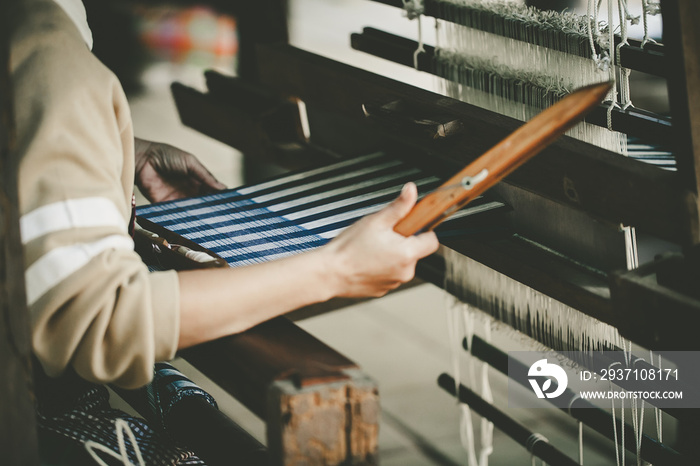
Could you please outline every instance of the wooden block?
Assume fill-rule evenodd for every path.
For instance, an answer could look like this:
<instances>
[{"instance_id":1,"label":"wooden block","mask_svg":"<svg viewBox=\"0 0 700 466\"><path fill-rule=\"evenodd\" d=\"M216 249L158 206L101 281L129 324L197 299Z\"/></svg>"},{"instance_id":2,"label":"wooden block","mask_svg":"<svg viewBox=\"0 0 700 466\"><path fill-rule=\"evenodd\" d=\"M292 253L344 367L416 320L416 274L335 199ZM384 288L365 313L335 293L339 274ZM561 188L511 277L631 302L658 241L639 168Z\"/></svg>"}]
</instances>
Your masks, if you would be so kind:
<instances>
[{"instance_id":1,"label":"wooden block","mask_svg":"<svg viewBox=\"0 0 700 466\"><path fill-rule=\"evenodd\" d=\"M298 387L289 380L277 381L270 386L268 393L267 426L268 447L275 464L287 466L352 464L357 465L377 465L379 414L379 398L376 383L357 370L347 370L350 380L306 387Z\"/></svg>"}]
</instances>

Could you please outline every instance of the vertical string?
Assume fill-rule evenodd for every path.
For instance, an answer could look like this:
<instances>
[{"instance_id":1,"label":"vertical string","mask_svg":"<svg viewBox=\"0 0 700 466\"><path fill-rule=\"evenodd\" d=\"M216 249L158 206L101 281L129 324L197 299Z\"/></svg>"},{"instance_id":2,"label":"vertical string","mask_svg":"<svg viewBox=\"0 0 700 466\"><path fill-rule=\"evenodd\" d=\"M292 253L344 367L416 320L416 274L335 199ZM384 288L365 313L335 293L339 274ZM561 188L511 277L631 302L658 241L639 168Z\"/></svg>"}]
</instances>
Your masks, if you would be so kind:
<instances>
[{"instance_id":1,"label":"vertical string","mask_svg":"<svg viewBox=\"0 0 700 466\"><path fill-rule=\"evenodd\" d=\"M462 407L461 430L463 446L467 449L469 466L479 466L476 454L476 446L474 436L473 421L470 407L466 404L462 402ZM470 311L470 307L467 303L462 303L461 308L461 314L463 322L464 335L468 343L469 351L467 361L468 376L470 381L476 380L474 364L474 358L471 352L474 332L474 315Z\"/></svg>"},{"instance_id":2,"label":"vertical string","mask_svg":"<svg viewBox=\"0 0 700 466\"><path fill-rule=\"evenodd\" d=\"M654 407L654 415L658 440L661 444L663 441L663 411L658 408L659 407ZM661 372L662 369L661 360L661 355L659 355L658 360L657 366ZM654 360L653 353L650 349L650 360L653 365Z\"/></svg>"},{"instance_id":3,"label":"vertical string","mask_svg":"<svg viewBox=\"0 0 700 466\"><path fill-rule=\"evenodd\" d=\"M599 60L599 56L596 49L596 40L598 32L597 25L597 18L598 16L596 0L588 0L587 9L587 14L588 18L587 25L587 31L591 53L591 57L597 64Z\"/></svg>"},{"instance_id":4,"label":"vertical string","mask_svg":"<svg viewBox=\"0 0 700 466\"><path fill-rule=\"evenodd\" d=\"M402 0L406 15L409 20L417 19L418 29L418 46L413 55L414 68L418 70L418 58L419 54L425 52L422 34L422 24L421 20L424 10L423 0Z\"/></svg>"},{"instance_id":5,"label":"vertical string","mask_svg":"<svg viewBox=\"0 0 700 466\"><path fill-rule=\"evenodd\" d=\"M437 18L434 19L435 39L435 53L439 53L440 47L440 20Z\"/></svg>"},{"instance_id":6,"label":"vertical string","mask_svg":"<svg viewBox=\"0 0 700 466\"><path fill-rule=\"evenodd\" d=\"M613 0L608 0L608 22L607 26L608 30L608 57L607 57L610 74L610 80L614 82L614 86L611 92L611 102L607 112L607 126L610 131L613 131L612 124L612 112L615 107L620 108L617 103L618 91L619 82L618 84L616 69L615 65L612 61L615 54L615 40L613 24L613 9L612 4Z\"/></svg>"},{"instance_id":7,"label":"vertical string","mask_svg":"<svg viewBox=\"0 0 700 466\"><path fill-rule=\"evenodd\" d=\"M579 459L579 465L581 466L584 464L583 455L583 423L580 421L578 421L578 427Z\"/></svg>"},{"instance_id":8,"label":"vertical string","mask_svg":"<svg viewBox=\"0 0 700 466\"><path fill-rule=\"evenodd\" d=\"M621 67L621 48L626 45L629 45L628 40L628 33L627 22L629 19L634 25L634 20L629 13L627 6L627 0L618 0L618 11L621 31L621 39L616 48L616 63L618 64L620 76L620 86L622 110L625 110L632 105L629 87L629 78L631 71L627 68Z\"/></svg>"},{"instance_id":9,"label":"vertical string","mask_svg":"<svg viewBox=\"0 0 700 466\"><path fill-rule=\"evenodd\" d=\"M418 32L418 46L413 55L414 67L418 71L418 58L420 54L425 52L423 41L422 30L422 26L421 15L417 16Z\"/></svg>"},{"instance_id":10,"label":"vertical string","mask_svg":"<svg viewBox=\"0 0 700 466\"><path fill-rule=\"evenodd\" d=\"M611 398L611 409L613 428L615 449L615 453L616 465L620 466L620 450L618 440L618 432L616 418L616 411L614 398ZM622 440L624 443L624 418L623 416L622 427ZM608 368L610 371L614 365L620 365L620 362L613 362ZM613 388L612 380L609 380L609 385L611 392ZM624 445L622 449L623 451L623 466L624 464ZM622 407L622 414L624 417L624 407Z\"/></svg>"},{"instance_id":11,"label":"vertical string","mask_svg":"<svg viewBox=\"0 0 700 466\"><path fill-rule=\"evenodd\" d=\"M492 422L482 416L481 423L481 448L479 458L479 466L488 466L488 460L493 451L493 431L494 427ZM493 404L493 396L488 375L488 364L481 362L481 395L484 400ZM484 338L487 342L492 343L490 320L484 316L482 320L484 325Z\"/></svg>"},{"instance_id":12,"label":"vertical string","mask_svg":"<svg viewBox=\"0 0 700 466\"><path fill-rule=\"evenodd\" d=\"M648 16L654 16L660 13L660 7L659 3L652 2L651 0L642 0L643 14L643 18L644 36L643 40L641 44L641 48L644 48L647 43L657 43L654 39L650 38L648 28Z\"/></svg>"}]
</instances>

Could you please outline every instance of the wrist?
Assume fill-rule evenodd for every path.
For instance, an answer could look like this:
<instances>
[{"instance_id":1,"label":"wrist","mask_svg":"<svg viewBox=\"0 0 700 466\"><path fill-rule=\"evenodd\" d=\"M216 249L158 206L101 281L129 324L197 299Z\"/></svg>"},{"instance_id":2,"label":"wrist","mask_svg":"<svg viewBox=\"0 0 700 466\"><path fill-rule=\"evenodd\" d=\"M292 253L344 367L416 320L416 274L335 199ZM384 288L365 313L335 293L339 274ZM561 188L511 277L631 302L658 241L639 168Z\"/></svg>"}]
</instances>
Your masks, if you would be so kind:
<instances>
[{"instance_id":1,"label":"wrist","mask_svg":"<svg viewBox=\"0 0 700 466\"><path fill-rule=\"evenodd\" d=\"M138 174L146 163L146 153L151 148L152 142L135 137L134 142L135 172Z\"/></svg>"},{"instance_id":2,"label":"wrist","mask_svg":"<svg viewBox=\"0 0 700 466\"><path fill-rule=\"evenodd\" d=\"M311 252L315 257L316 269L318 273L318 281L321 301L326 301L330 299L344 295L346 287L344 286L343 269L341 255L336 249L333 244L329 244Z\"/></svg>"}]
</instances>

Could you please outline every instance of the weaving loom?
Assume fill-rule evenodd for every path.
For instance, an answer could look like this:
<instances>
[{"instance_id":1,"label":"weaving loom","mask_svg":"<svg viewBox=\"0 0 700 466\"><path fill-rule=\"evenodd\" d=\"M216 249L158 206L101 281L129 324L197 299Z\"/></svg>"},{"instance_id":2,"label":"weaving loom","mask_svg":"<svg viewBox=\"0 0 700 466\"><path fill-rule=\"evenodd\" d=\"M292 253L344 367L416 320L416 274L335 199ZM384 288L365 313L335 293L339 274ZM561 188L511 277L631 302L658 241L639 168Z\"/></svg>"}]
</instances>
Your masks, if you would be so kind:
<instances>
[{"instance_id":1,"label":"weaving loom","mask_svg":"<svg viewBox=\"0 0 700 466\"><path fill-rule=\"evenodd\" d=\"M499 201L483 199L461 214L468 217L488 209L507 215L509 228L490 238L460 235L459 229L446 224L442 252L419 265L420 276L447 289L466 304L457 304L453 316L453 329L466 325L466 344L474 356L498 368L498 349L473 332L474 322L493 317L528 335L534 343L561 351L627 347L629 340L651 350L698 350L694 331L683 323L700 308L691 283L698 277L693 248L700 240L692 124L700 108L692 91L698 41L691 31L700 11L689 1L662 1L665 28L664 46L611 37L610 62L668 78L673 119L627 106L623 91L616 108L606 103L586 121L604 132L611 126L623 134L616 143L631 155L627 159L606 149L573 139L560 141L493 189ZM406 180L416 180L423 194L438 186L439 180L456 171L520 125L511 118L364 71L286 45L285 2L269 1L254 7L232 7L241 17L241 79L207 73L207 95L178 84L172 86L182 120L188 125L261 159L293 167L325 165L267 182L203 198L142 208L139 215L173 230L223 256L232 266L279 257L325 243L348 224L392 199ZM478 80L438 61L447 57L431 46L371 28L352 36L353 48L442 77L456 76L456 92L446 91L451 97L461 97L466 87L477 86L481 102L495 100L484 94L489 86L510 88L512 80ZM479 395L444 374L439 383L522 444L532 454L555 464L575 464L573 451L563 453L500 411L486 390ZM638 429L615 422L614 412L596 420L583 421L638 457L664 465L697 459L697 445L679 440L679 452L649 437L641 437ZM470 2L424 1L422 14L462 26L489 24L485 32L498 35L518 28L493 27L500 23L464 13ZM626 224L642 232L642 250L648 236L665 240L660 248L641 251L648 257L667 248L685 251L631 271L637 264L634 231L619 228ZM557 50L582 55L603 54L604 41L590 47L585 30ZM528 100L547 105L551 96L538 94L542 85L526 89L517 87L516 103ZM687 412L678 416L685 436L698 432L698 420ZM486 464L488 452L480 458L471 450L470 464ZM328 165L329 153L347 160ZM301 130L307 115L312 137ZM482 440L490 435L488 424L482 424ZM407 2L381 1L403 9ZM616 438L627 431L627 441ZM496 99L503 108L503 94ZM461 335L452 335L461 345Z\"/></svg>"}]
</instances>

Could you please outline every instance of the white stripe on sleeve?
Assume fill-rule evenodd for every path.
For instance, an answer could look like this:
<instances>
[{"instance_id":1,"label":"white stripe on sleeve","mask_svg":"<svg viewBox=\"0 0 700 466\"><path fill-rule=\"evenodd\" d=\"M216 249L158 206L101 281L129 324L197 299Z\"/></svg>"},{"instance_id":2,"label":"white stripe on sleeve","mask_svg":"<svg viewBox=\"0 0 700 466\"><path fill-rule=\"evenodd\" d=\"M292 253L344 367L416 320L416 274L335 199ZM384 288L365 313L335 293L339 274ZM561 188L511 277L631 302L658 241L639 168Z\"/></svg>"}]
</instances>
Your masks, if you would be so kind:
<instances>
[{"instance_id":1,"label":"white stripe on sleeve","mask_svg":"<svg viewBox=\"0 0 700 466\"><path fill-rule=\"evenodd\" d=\"M73 199L57 202L40 207L22 216L19 222L23 245L34 239L53 232L74 228L114 226L125 232L127 229L125 220L115 205L110 199L101 197L88 197L90 198Z\"/></svg>"},{"instance_id":2,"label":"white stripe on sleeve","mask_svg":"<svg viewBox=\"0 0 700 466\"><path fill-rule=\"evenodd\" d=\"M92 258L109 249L133 250L134 245L132 239L125 235L112 235L91 243L81 243L57 248L48 252L30 266L25 273L27 301L30 306L48 291L66 278L89 262Z\"/></svg>"}]
</instances>

